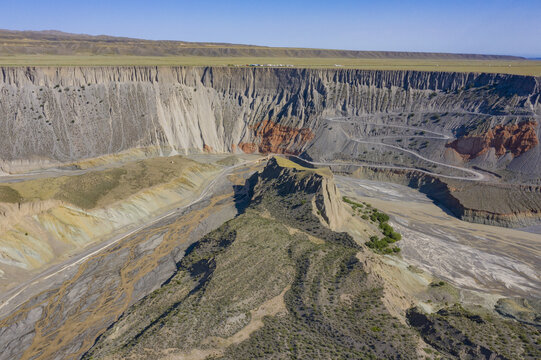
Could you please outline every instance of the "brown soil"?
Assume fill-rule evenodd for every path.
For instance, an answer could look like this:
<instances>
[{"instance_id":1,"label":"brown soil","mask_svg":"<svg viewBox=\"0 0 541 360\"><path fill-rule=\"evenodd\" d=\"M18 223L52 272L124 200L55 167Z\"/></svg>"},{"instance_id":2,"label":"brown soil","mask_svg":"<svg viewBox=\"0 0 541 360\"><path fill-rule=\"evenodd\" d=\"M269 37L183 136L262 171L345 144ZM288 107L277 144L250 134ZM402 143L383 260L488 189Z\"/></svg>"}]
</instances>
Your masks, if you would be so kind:
<instances>
[{"instance_id":1,"label":"brown soil","mask_svg":"<svg viewBox=\"0 0 541 360\"><path fill-rule=\"evenodd\" d=\"M255 152L258 150L258 146L256 144L252 143L239 143L238 147L245 153L246 153L250 154Z\"/></svg>"}]
</instances>

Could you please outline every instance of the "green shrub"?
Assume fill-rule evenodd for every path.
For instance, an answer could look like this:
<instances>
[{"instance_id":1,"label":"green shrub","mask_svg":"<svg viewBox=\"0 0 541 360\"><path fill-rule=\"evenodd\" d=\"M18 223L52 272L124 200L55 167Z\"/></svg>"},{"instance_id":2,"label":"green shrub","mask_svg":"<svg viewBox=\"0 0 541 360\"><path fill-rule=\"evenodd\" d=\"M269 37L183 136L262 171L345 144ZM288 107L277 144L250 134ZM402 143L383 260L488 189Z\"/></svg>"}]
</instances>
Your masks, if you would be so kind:
<instances>
[{"instance_id":1,"label":"green shrub","mask_svg":"<svg viewBox=\"0 0 541 360\"><path fill-rule=\"evenodd\" d=\"M364 206L360 203L354 201L350 199L343 195L342 200L345 202L351 205L354 209L358 207L361 208Z\"/></svg>"},{"instance_id":2,"label":"green shrub","mask_svg":"<svg viewBox=\"0 0 541 360\"><path fill-rule=\"evenodd\" d=\"M389 236L392 234L393 230L393 229L388 223L384 222L380 222L379 228L383 231L382 232L385 236Z\"/></svg>"},{"instance_id":3,"label":"green shrub","mask_svg":"<svg viewBox=\"0 0 541 360\"><path fill-rule=\"evenodd\" d=\"M390 247L389 245L401 240L401 235L397 232L395 232L391 225L386 222L381 222L379 226L384 236L383 238L379 239L379 237L374 235L370 237L368 242L365 243L368 247L379 253L388 254L397 253L401 251L399 247ZM371 216L372 219L378 220L378 217L374 212ZM388 218L387 214L379 213L384 215Z\"/></svg>"}]
</instances>

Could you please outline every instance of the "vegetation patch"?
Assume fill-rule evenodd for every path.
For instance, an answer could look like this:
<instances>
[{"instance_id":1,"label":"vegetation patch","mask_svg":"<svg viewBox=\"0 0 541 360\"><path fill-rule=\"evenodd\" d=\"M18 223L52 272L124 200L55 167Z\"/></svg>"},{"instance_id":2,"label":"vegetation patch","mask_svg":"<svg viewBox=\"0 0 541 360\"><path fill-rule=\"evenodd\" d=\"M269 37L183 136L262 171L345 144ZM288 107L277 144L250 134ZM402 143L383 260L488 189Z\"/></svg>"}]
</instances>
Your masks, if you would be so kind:
<instances>
[{"instance_id":1,"label":"vegetation patch","mask_svg":"<svg viewBox=\"0 0 541 360\"><path fill-rule=\"evenodd\" d=\"M379 223L379 228L383 236L381 238L376 235L371 236L369 240L365 244L374 251L381 254L387 254L398 253L401 251L399 247L391 245L402 239L402 235L395 231L392 226L388 224L389 219L388 215L374 208L372 208L370 204L363 204L350 199L344 196L343 201L351 206L355 214L356 213L362 213L361 218L365 220L371 219L369 220L375 223Z\"/></svg>"},{"instance_id":2,"label":"vegetation patch","mask_svg":"<svg viewBox=\"0 0 541 360\"><path fill-rule=\"evenodd\" d=\"M45 178L18 182L0 186L0 202L24 202L53 199L65 201L83 209L90 209L101 206L105 206L126 198L140 191L181 178L187 171L197 171L212 170L215 166L208 164L202 164L179 156L173 157L153 158L126 163L116 168L94 171L89 171L80 175ZM185 179L181 179L188 185L192 185Z\"/></svg>"},{"instance_id":3,"label":"vegetation patch","mask_svg":"<svg viewBox=\"0 0 541 360\"><path fill-rule=\"evenodd\" d=\"M541 359L541 334L535 326L525 325L490 314L483 310L476 311L464 309L461 305L456 304L432 314L425 314L417 308L410 309L407 314L409 324L419 331L424 341L440 352L451 358L520 359Z\"/></svg>"},{"instance_id":4,"label":"vegetation patch","mask_svg":"<svg viewBox=\"0 0 541 360\"><path fill-rule=\"evenodd\" d=\"M20 202L24 199L23 198L18 191L8 186L4 185L0 186L0 202L12 203L16 203Z\"/></svg>"}]
</instances>

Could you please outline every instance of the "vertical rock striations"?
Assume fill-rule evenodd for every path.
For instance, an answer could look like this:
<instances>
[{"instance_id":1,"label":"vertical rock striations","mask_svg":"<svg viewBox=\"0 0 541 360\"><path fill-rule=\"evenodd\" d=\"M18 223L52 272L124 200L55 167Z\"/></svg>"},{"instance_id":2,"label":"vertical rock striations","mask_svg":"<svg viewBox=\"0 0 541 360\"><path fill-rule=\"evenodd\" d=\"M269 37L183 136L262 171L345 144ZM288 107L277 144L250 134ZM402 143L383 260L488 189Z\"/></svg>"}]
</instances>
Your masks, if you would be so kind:
<instances>
[{"instance_id":1,"label":"vertical rock striations","mask_svg":"<svg viewBox=\"0 0 541 360\"><path fill-rule=\"evenodd\" d=\"M196 68L174 67L82 67L36 68L0 67L0 130L4 135L0 140L0 156L5 170L30 167L50 162L64 162L113 153L136 147L160 147L162 151L197 152L211 149L215 152L247 151L297 153L314 138L312 133L321 117L332 116L424 111L450 111L489 114L519 114L535 117L541 114L541 82L539 78L513 75L402 71L375 71L344 69Z\"/></svg>"}]
</instances>

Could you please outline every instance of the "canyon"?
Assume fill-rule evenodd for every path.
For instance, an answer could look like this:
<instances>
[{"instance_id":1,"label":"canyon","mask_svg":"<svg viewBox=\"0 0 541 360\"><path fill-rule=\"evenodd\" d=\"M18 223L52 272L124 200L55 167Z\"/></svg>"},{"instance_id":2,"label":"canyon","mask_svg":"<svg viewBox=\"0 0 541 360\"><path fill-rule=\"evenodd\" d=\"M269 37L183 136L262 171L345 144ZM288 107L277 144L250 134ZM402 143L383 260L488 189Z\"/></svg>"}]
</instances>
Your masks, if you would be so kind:
<instances>
[{"instance_id":1,"label":"canyon","mask_svg":"<svg viewBox=\"0 0 541 360\"><path fill-rule=\"evenodd\" d=\"M463 219L514 226L535 222L540 216L541 154L539 144L539 118L541 114L541 80L537 77L516 75L403 71L373 71L346 69L291 69L219 67L2 67L0 81L0 104L1 130L5 135L0 140L0 172L10 174L64 166L83 159L101 157L139 149L147 154L164 155L207 153L280 153L302 155L306 160L353 162L366 166L375 164L411 168L443 176L462 176L467 180L472 172L492 183L503 183L502 192L525 194L533 199L529 206L508 206L508 195L495 208L512 208L506 212L475 211L475 206L464 207L473 210ZM336 118L347 119L339 123L328 121Z\"/></svg>"},{"instance_id":2,"label":"canyon","mask_svg":"<svg viewBox=\"0 0 541 360\"><path fill-rule=\"evenodd\" d=\"M465 130L537 119L541 111L541 81L534 77L494 74L442 73L427 72L302 69L198 68L166 67L95 67L29 68L3 67L0 79L2 130L6 135L0 144L3 171L105 155L136 147L156 146L179 152L201 151L205 145L217 152L231 152L242 143L262 143L264 151L273 150L273 142L280 141L280 146L293 146L289 151L301 152L323 117L391 114L396 113L394 120L400 122L413 122L412 117L437 114L457 115L451 120L434 124L427 122L421 127L459 135ZM300 134L283 136L289 127Z\"/></svg>"},{"instance_id":3,"label":"canyon","mask_svg":"<svg viewBox=\"0 0 541 360\"><path fill-rule=\"evenodd\" d=\"M534 229L541 223L541 77L503 74L339 69L143 66L79 67L5 67L0 67L0 241L0 359L23 358L222 358L262 357L272 349L285 356L306 357L371 354L379 358L399 354L405 358L448 356L457 359L455 345L473 358L485 352L494 358L534 358L538 355L539 231ZM372 236L397 244L380 254L367 244ZM488 335L496 329L514 345L510 349ZM439 337L425 331L425 326L435 328ZM387 227L400 232L391 240ZM330 348L313 345L323 338ZM329 329L341 334L339 338L327 336ZM291 338L291 329L299 329L299 337ZM478 263L472 272L469 262Z\"/></svg>"},{"instance_id":4,"label":"canyon","mask_svg":"<svg viewBox=\"0 0 541 360\"><path fill-rule=\"evenodd\" d=\"M541 83L536 77L495 74L487 74L314 69L139 67L87 67L33 68L3 67L0 79L2 130L7 135L1 141L2 171L10 172L109 154L137 147L157 147L166 151L184 153L208 149L220 153L244 149L248 151L301 153L312 140L323 118L339 116L370 116L384 123L412 124L426 130L434 129L467 142L474 131L493 129L487 136L501 138L501 144L488 142L473 154L477 156L493 147L499 157L505 149L512 151L515 157L536 150L539 134L537 118L541 115ZM539 175L538 162L530 158L535 175ZM511 144L504 133L514 131ZM517 173L512 160L507 168Z\"/></svg>"}]
</instances>

